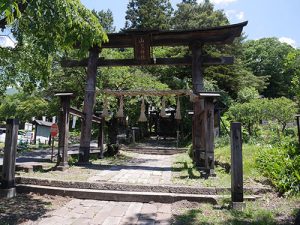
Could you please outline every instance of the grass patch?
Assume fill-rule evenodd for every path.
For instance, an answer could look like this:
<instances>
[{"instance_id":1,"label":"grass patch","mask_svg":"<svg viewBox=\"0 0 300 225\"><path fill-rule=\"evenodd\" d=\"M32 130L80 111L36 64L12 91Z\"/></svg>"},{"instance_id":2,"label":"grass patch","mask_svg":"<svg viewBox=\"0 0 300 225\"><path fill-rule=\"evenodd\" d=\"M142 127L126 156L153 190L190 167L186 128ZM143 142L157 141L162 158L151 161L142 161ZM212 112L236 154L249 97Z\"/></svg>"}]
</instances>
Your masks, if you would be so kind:
<instances>
[{"instance_id":1,"label":"grass patch","mask_svg":"<svg viewBox=\"0 0 300 225\"><path fill-rule=\"evenodd\" d=\"M173 224L178 225L246 225L290 225L294 224L295 218L299 212L299 207L300 205L299 198L285 199L276 197L274 194L264 195L264 198L255 202L247 202L245 211L238 211L230 209L227 204L223 204L221 207L217 207L207 204L202 204L192 209L187 210L186 207L182 207L181 212L175 215Z\"/></svg>"},{"instance_id":2,"label":"grass patch","mask_svg":"<svg viewBox=\"0 0 300 225\"><path fill-rule=\"evenodd\" d=\"M114 156L109 157L105 157L102 159L97 159L93 161L93 164L110 165L125 165L131 162L134 158L135 153L126 152L122 151L120 151L120 153Z\"/></svg>"},{"instance_id":3,"label":"grass patch","mask_svg":"<svg viewBox=\"0 0 300 225\"><path fill-rule=\"evenodd\" d=\"M172 166L173 176L173 183L177 184L192 185L196 185L210 187L230 187L231 183L231 177L229 172L230 164L231 164L230 159L230 145L225 146L216 148L215 151L215 159L221 166L215 166L215 172L217 176L215 178L201 179L199 171L194 167L192 160L187 153L184 153L176 156ZM243 158L244 182L245 186L256 186L258 181L263 181L265 178L261 174L255 167L255 160L257 155L259 151L261 151L262 147L254 145L248 144L243 144Z\"/></svg>"},{"instance_id":4,"label":"grass patch","mask_svg":"<svg viewBox=\"0 0 300 225\"><path fill-rule=\"evenodd\" d=\"M183 153L178 155L177 155L172 165L172 182L175 184L188 185L192 186L215 187L229 187L230 185L230 174L226 173L224 169L220 167L216 167L215 171L217 175L217 177L205 179L201 179L199 171L194 167L192 160L187 154L188 153Z\"/></svg>"}]
</instances>

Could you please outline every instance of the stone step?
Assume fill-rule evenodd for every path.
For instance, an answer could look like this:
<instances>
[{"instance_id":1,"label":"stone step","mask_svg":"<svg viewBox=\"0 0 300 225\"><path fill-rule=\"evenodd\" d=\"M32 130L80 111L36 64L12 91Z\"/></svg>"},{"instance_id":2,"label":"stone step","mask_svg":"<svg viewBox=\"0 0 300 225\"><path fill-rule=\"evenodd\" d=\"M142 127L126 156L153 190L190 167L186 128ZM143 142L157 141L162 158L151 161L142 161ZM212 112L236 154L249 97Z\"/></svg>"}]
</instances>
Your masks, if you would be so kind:
<instances>
[{"instance_id":1,"label":"stone step","mask_svg":"<svg viewBox=\"0 0 300 225\"><path fill-rule=\"evenodd\" d=\"M176 193L185 194L208 195L219 195L230 194L231 189L226 187L205 187L193 186L175 185L171 184L167 185L152 185L134 184L103 182L68 181L62 181L56 180L35 178L17 177L16 182L23 185L33 185L53 187L68 188L88 189L97 190L112 190L117 191L150 192ZM272 189L265 187L244 187L244 193L252 195L257 195L267 193L272 191Z\"/></svg>"},{"instance_id":2,"label":"stone step","mask_svg":"<svg viewBox=\"0 0 300 225\"><path fill-rule=\"evenodd\" d=\"M144 202L142 203L150 202L169 203L173 203L179 201L186 200L191 202L195 202L217 204L219 200L224 200L222 199L231 197L228 195L210 195L188 194L174 193L152 192L143 192L123 191L101 190L84 189L72 188L66 188L46 186L30 185L19 184L17 187L17 192L20 193L30 193L30 192L42 194L55 195L72 197L82 199L88 199L108 201L131 202ZM250 201L254 201L261 196L247 196L243 199Z\"/></svg>"},{"instance_id":3,"label":"stone step","mask_svg":"<svg viewBox=\"0 0 300 225\"><path fill-rule=\"evenodd\" d=\"M131 152L142 154L146 154L161 155L171 155L176 154L183 153L187 151L187 149L183 148L159 148L141 147L142 148L134 147L129 147L127 148L121 148L121 150Z\"/></svg>"},{"instance_id":4,"label":"stone step","mask_svg":"<svg viewBox=\"0 0 300 225\"><path fill-rule=\"evenodd\" d=\"M17 171L22 171L27 173L36 171L40 171L45 169L45 166L42 164L26 163L22 164L22 163L20 164L16 164L15 169ZM0 174L2 171L3 165L0 165Z\"/></svg>"}]
</instances>

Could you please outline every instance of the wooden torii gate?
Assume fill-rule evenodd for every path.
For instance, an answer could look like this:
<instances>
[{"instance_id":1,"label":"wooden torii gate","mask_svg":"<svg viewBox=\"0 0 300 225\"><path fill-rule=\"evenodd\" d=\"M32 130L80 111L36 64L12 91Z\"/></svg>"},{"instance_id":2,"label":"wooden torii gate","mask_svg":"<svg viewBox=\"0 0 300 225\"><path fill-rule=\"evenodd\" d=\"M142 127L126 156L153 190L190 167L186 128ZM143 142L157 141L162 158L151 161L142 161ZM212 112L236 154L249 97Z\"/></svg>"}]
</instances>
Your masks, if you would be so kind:
<instances>
[{"instance_id":1,"label":"wooden torii gate","mask_svg":"<svg viewBox=\"0 0 300 225\"><path fill-rule=\"evenodd\" d=\"M194 163L201 169L205 169L208 173L212 173L214 168L213 129L211 125L213 118L213 107L212 100L215 96L204 93L203 80L203 68L206 66L233 64L234 60L233 57L224 57L214 58L203 54L203 44L214 44L218 45L231 44L235 38L240 36L244 26L247 26L247 21L242 23L211 28L192 30L173 30L169 31L151 30L128 30L118 33L108 34L109 42L102 45L101 48L97 46L92 47L89 52L89 57L80 61L70 60L66 60L62 62L62 66L67 67L87 67L87 72L85 93L83 113L84 117L81 129L79 163L85 163L89 162L92 117L93 113L93 106L95 95L95 90L97 71L97 67L130 66L141 66L172 65L183 66L192 65L192 73L193 93L195 94L194 103L194 110L192 130L193 134L193 141ZM154 58L151 54L151 47L157 46L187 46L191 49L192 55L182 58ZM134 58L130 59L107 59L98 56L103 48L134 48Z\"/></svg>"}]
</instances>

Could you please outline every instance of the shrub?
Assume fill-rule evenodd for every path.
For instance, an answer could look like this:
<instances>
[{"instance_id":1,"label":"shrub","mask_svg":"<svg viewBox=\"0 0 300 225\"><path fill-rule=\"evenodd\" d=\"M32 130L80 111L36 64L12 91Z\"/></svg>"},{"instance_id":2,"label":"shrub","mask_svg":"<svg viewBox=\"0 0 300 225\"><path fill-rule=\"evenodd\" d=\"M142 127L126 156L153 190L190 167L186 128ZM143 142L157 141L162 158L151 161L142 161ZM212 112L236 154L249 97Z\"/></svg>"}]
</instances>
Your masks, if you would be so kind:
<instances>
[{"instance_id":1,"label":"shrub","mask_svg":"<svg viewBox=\"0 0 300 225\"><path fill-rule=\"evenodd\" d=\"M300 156L298 153L298 149L292 140L287 140L281 144L277 146L264 149L259 153L256 159L256 165L262 173L265 176L270 179L270 180L280 193L284 193L291 194L299 193L300 189Z\"/></svg>"}]
</instances>

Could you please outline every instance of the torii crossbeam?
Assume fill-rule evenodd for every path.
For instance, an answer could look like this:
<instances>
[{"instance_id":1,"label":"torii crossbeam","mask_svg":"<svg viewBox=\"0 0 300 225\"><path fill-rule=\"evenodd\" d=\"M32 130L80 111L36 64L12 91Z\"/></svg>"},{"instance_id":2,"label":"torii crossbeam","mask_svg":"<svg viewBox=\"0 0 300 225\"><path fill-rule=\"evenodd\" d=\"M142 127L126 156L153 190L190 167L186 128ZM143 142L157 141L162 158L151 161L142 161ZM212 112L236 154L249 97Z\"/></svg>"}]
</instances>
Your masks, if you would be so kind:
<instances>
[{"instance_id":1,"label":"torii crossbeam","mask_svg":"<svg viewBox=\"0 0 300 225\"><path fill-rule=\"evenodd\" d=\"M83 113L85 117L82 122L81 133L79 163L85 163L89 162L92 117L93 113L93 106L95 95L95 90L97 71L97 67L128 66L144 66L167 65L192 65L192 73L193 93L195 94L194 103L194 110L192 131L193 135L193 142L194 162L200 169L204 169L209 173L213 173L214 165L213 132L213 96L203 94L203 67L208 66L233 64L233 57L226 57L214 58L204 55L202 48L204 44L214 44L218 45L231 44L235 39L241 35L243 27L247 25L247 21L242 23L231 25L203 29L162 31L160 30L134 30L124 31L117 33L108 34L109 43L105 43L100 47L97 46L90 49L90 53L89 58L80 61L68 60L64 60L61 64L65 67L87 67L87 72L85 96ZM157 46L187 46L191 49L192 55L184 58L154 58L151 54L151 47ZM134 48L134 57L131 59L107 59L98 57L102 48Z\"/></svg>"}]
</instances>

